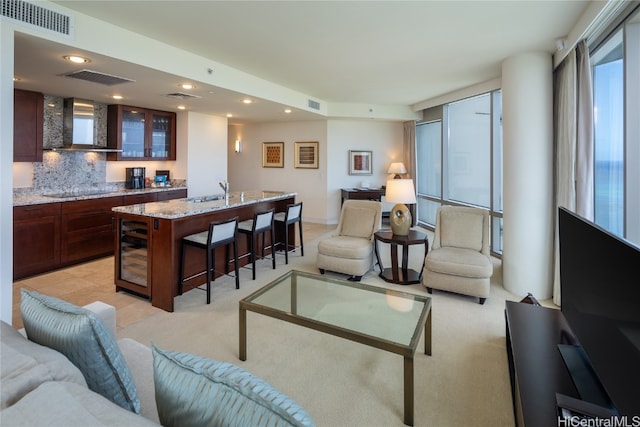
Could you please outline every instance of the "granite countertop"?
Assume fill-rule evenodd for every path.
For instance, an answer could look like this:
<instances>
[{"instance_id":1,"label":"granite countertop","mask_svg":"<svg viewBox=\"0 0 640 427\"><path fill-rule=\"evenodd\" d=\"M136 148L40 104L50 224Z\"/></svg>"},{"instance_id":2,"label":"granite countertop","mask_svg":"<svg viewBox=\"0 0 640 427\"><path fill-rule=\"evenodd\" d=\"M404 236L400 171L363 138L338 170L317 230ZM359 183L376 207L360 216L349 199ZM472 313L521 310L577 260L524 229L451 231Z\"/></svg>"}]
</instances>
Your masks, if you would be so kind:
<instances>
[{"instance_id":1,"label":"granite countertop","mask_svg":"<svg viewBox=\"0 0 640 427\"><path fill-rule=\"evenodd\" d=\"M13 206L24 206L51 203L93 199L110 197L143 194L155 192L162 192L174 190L187 189L186 185L174 185L163 187L148 187L144 189L105 188L85 189L52 193L24 192L14 192L13 202Z\"/></svg>"},{"instance_id":2,"label":"granite countertop","mask_svg":"<svg viewBox=\"0 0 640 427\"><path fill-rule=\"evenodd\" d=\"M171 200L115 207L112 210L119 213L131 214L164 219L174 219L196 215L260 202L274 200L278 200L296 196L297 193L291 192L251 190L242 192L231 192L227 202L224 198L224 194Z\"/></svg>"}]
</instances>

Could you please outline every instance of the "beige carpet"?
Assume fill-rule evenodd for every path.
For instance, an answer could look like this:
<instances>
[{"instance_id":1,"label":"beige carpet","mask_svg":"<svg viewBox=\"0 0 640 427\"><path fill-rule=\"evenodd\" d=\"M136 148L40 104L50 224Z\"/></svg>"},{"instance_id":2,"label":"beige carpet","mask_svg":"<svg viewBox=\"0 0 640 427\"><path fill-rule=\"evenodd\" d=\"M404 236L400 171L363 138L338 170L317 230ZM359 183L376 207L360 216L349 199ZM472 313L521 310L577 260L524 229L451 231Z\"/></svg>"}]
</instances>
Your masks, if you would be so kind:
<instances>
[{"instance_id":1,"label":"beige carpet","mask_svg":"<svg viewBox=\"0 0 640 427\"><path fill-rule=\"evenodd\" d=\"M292 253L287 267L281 254L277 259L277 270L272 270L268 261L260 261L256 280L252 282L250 269L241 269L241 289L236 291L233 279L227 278L214 282L211 305L206 305L204 292L195 289L175 299L175 313L159 312L119 330L118 338L129 337L148 344L151 339L160 347L192 353L236 364L263 378L303 406L319 426L403 426L403 358L397 355L253 313L248 313L248 351L246 363L238 360L238 301L290 269L315 272L317 240L306 242L304 258ZM497 261L490 297L482 307L474 298L436 291L433 295L433 356L424 355L422 341L414 360L415 378L415 403L414 426L514 426L505 343L504 300L518 300L500 286L500 265ZM388 284L380 279L375 272L369 272L362 282L427 295L423 285L400 286ZM412 249L411 264L415 269L421 266L423 255L415 245Z\"/></svg>"}]
</instances>

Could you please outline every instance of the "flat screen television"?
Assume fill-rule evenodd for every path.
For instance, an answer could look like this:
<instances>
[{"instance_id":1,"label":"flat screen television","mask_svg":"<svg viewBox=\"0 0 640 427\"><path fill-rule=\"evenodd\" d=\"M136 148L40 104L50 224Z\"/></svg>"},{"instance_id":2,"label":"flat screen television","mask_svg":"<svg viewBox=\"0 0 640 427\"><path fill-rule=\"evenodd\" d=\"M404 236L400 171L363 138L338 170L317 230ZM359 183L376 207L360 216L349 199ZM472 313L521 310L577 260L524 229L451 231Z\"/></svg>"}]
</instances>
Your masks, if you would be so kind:
<instances>
[{"instance_id":1,"label":"flat screen television","mask_svg":"<svg viewBox=\"0 0 640 427\"><path fill-rule=\"evenodd\" d=\"M613 235L597 225L561 207L559 213L559 236L561 303L562 312L586 356L599 380L620 415L640 416L640 247Z\"/></svg>"}]
</instances>

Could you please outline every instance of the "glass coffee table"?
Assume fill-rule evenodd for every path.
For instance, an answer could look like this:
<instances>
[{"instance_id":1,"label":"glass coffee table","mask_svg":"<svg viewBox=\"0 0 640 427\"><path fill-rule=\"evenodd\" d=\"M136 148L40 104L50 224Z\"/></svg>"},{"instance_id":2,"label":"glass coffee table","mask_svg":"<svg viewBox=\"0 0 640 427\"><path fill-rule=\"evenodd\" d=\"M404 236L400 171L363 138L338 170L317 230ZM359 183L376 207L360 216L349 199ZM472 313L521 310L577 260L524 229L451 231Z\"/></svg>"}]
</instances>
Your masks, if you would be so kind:
<instances>
[{"instance_id":1,"label":"glass coffee table","mask_svg":"<svg viewBox=\"0 0 640 427\"><path fill-rule=\"evenodd\" d=\"M429 297L400 292L357 282L349 282L315 274L292 270L243 299L239 303L239 359L245 361L247 352L247 311L251 311L401 355L404 359L404 424L413 425L414 402L414 356L424 328L424 353L431 356L431 301Z\"/></svg>"}]
</instances>

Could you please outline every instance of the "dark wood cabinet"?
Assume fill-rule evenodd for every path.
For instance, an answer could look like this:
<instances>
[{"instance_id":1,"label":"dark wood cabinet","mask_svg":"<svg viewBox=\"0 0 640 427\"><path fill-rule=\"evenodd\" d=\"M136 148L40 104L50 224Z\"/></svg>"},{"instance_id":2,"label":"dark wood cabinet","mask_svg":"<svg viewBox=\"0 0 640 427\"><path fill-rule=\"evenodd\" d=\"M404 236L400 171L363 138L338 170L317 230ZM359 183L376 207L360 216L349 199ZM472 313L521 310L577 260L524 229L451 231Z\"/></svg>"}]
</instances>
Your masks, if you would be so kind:
<instances>
[{"instance_id":1,"label":"dark wood cabinet","mask_svg":"<svg viewBox=\"0 0 640 427\"><path fill-rule=\"evenodd\" d=\"M341 203L344 203L344 201L349 199L366 200L372 200L381 201L381 198L385 195L386 191L385 189L367 189L350 188L346 189L341 189Z\"/></svg>"},{"instance_id":2,"label":"dark wood cabinet","mask_svg":"<svg viewBox=\"0 0 640 427\"><path fill-rule=\"evenodd\" d=\"M177 189L168 191L139 193L129 195L14 207L13 279L16 280L64 267L114 254L115 228L112 207L187 197L187 189Z\"/></svg>"},{"instance_id":3,"label":"dark wood cabinet","mask_svg":"<svg viewBox=\"0 0 640 427\"><path fill-rule=\"evenodd\" d=\"M511 380L515 419L517 427L547 427L559 424L556 408L556 392L572 397L577 397L578 393L564 364L558 346L573 334L561 311L529 304L506 301L506 325L507 353Z\"/></svg>"},{"instance_id":4,"label":"dark wood cabinet","mask_svg":"<svg viewBox=\"0 0 640 427\"><path fill-rule=\"evenodd\" d=\"M43 118L44 98L42 93L15 89L14 94L14 162L42 162L43 158Z\"/></svg>"},{"instance_id":5,"label":"dark wood cabinet","mask_svg":"<svg viewBox=\"0 0 640 427\"><path fill-rule=\"evenodd\" d=\"M60 237L61 233L60 222L61 203L53 203L52 204L14 207L13 212L14 219L13 226L13 274L14 280L50 270L59 265L60 261Z\"/></svg>"},{"instance_id":6,"label":"dark wood cabinet","mask_svg":"<svg viewBox=\"0 0 640 427\"><path fill-rule=\"evenodd\" d=\"M124 197L124 205L129 205L145 203L153 202L157 201L157 193L142 193L138 194L128 195Z\"/></svg>"},{"instance_id":7,"label":"dark wood cabinet","mask_svg":"<svg viewBox=\"0 0 640 427\"><path fill-rule=\"evenodd\" d=\"M122 151L107 153L107 160L176 160L176 113L121 105L109 105L108 110L107 139L107 147Z\"/></svg>"},{"instance_id":8,"label":"dark wood cabinet","mask_svg":"<svg viewBox=\"0 0 640 427\"><path fill-rule=\"evenodd\" d=\"M186 198L187 196L187 190L185 189L178 189L176 190L172 190L160 192L157 193L157 201L164 201L173 199Z\"/></svg>"},{"instance_id":9,"label":"dark wood cabinet","mask_svg":"<svg viewBox=\"0 0 640 427\"><path fill-rule=\"evenodd\" d=\"M61 264L68 264L97 258L113 254L114 231L112 207L123 205L123 196L113 197L66 202L62 204L61 221L62 238L61 243Z\"/></svg>"}]
</instances>

